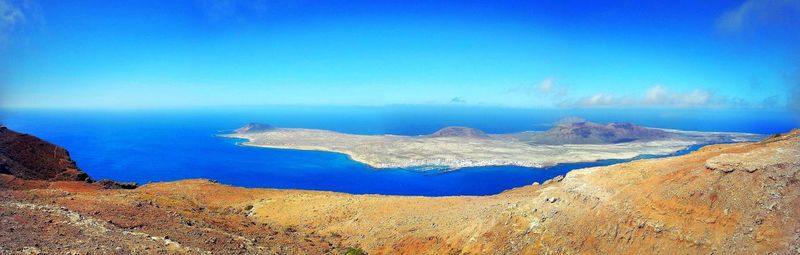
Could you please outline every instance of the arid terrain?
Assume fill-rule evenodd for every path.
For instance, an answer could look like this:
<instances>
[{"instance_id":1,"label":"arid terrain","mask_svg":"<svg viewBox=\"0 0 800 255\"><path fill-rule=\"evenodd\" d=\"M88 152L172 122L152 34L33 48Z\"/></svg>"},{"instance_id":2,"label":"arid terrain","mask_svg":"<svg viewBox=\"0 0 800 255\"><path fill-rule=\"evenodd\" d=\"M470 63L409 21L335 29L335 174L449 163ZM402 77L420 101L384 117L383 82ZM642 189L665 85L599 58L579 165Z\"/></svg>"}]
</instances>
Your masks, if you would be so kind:
<instances>
[{"instance_id":1,"label":"arid terrain","mask_svg":"<svg viewBox=\"0 0 800 255\"><path fill-rule=\"evenodd\" d=\"M4 145L0 178L0 254L64 254L68 253L89 254L175 253L196 254L341 254L349 250L360 249L372 254L795 254L800 252L800 130L774 136L760 142L713 145L683 156L635 161L616 165L576 170L543 184L533 184L491 196L411 197L348 194L312 191L236 188L201 179L149 184L136 188L110 181L94 182L89 178L52 178L62 172L79 172L60 148L3 128L0 144ZM48 171L47 175L16 175L24 170ZM16 144L13 151L7 144Z\"/></svg>"},{"instance_id":2,"label":"arid terrain","mask_svg":"<svg viewBox=\"0 0 800 255\"><path fill-rule=\"evenodd\" d=\"M565 163L590 162L609 159L629 159L643 154L658 155L667 155L684 149L691 145L717 143L752 141L760 139L760 135L741 133L706 132L694 132L641 127L628 123L600 124L580 120L560 123L548 131L538 132L533 131L505 134L487 134L480 130L464 127L446 127L430 135L420 136L376 135L360 135L340 133L326 130L291 128L276 128L263 124L251 123L224 137L247 139L242 145L259 147L324 151L342 153L355 160L377 168L415 168L421 170L448 168L452 170L467 167L514 165L526 167L545 167Z\"/></svg>"}]
</instances>

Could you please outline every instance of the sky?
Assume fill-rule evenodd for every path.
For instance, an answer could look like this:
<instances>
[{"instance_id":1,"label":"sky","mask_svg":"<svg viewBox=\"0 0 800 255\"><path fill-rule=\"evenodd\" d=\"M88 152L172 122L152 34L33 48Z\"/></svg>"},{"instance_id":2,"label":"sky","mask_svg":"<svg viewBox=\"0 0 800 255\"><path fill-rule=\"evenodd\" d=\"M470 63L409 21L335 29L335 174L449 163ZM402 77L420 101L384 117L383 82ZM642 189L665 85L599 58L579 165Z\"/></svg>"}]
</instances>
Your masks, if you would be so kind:
<instances>
[{"instance_id":1,"label":"sky","mask_svg":"<svg viewBox=\"0 0 800 255\"><path fill-rule=\"evenodd\" d=\"M115 1L0 0L0 108L87 108L91 109L282 105L343 106L428 105L489 106L535 108L649 108L748 109L757 111L800 110L800 0L688 1L292 1L277 0Z\"/></svg>"}]
</instances>

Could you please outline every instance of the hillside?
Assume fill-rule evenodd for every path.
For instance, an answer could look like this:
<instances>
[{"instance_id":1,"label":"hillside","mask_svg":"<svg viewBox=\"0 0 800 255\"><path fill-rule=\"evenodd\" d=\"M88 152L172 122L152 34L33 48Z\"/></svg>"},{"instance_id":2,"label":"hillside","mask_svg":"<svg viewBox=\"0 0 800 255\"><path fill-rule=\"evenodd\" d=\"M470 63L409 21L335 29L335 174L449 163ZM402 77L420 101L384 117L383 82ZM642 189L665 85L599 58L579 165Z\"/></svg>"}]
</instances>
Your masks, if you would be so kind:
<instances>
[{"instance_id":1,"label":"hillside","mask_svg":"<svg viewBox=\"0 0 800 255\"><path fill-rule=\"evenodd\" d=\"M764 254L768 253L793 254L800 250L800 181L800 129L759 142L707 146L685 156L637 161L615 165L576 170L564 177L507 191L494 196L472 197L409 197L347 194L313 191L237 188L202 179L149 184L132 190L107 190L83 181L46 181L47 185L36 189L23 185L0 185L0 253L24 252L67 253L175 253L340 254L349 248L357 247L373 254L552 254L556 253L635 254ZM0 179L4 183L43 182L39 180L26 180L3 174Z\"/></svg>"},{"instance_id":2,"label":"hillside","mask_svg":"<svg viewBox=\"0 0 800 255\"><path fill-rule=\"evenodd\" d=\"M459 137L480 138L487 138L488 136L486 133L478 129L465 127L452 126L450 127L446 127L439 130L430 135L430 137Z\"/></svg>"},{"instance_id":3,"label":"hillside","mask_svg":"<svg viewBox=\"0 0 800 255\"><path fill-rule=\"evenodd\" d=\"M56 181L62 180L67 181L71 180L78 181L90 180L87 174L79 170L74 162L69 156L68 152L62 148L49 143L30 135L18 133L0 125L0 174L10 174L22 179L34 179Z\"/></svg>"},{"instance_id":4,"label":"hillside","mask_svg":"<svg viewBox=\"0 0 800 255\"><path fill-rule=\"evenodd\" d=\"M247 123L247 124L239 128L234 130L234 132L239 134L254 133L262 132L267 131L273 129L273 127L269 125L260 123Z\"/></svg>"},{"instance_id":5,"label":"hillside","mask_svg":"<svg viewBox=\"0 0 800 255\"><path fill-rule=\"evenodd\" d=\"M672 137L670 133L659 129L641 127L630 123L617 123L601 124L578 120L580 121L564 122L560 123L545 132L537 133L527 139L527 142L539 144L549 144L553 145L566 144L600 144L619 143L635 141L650 141L660 139L664 139Z\"/></svg>"}]
</instances>

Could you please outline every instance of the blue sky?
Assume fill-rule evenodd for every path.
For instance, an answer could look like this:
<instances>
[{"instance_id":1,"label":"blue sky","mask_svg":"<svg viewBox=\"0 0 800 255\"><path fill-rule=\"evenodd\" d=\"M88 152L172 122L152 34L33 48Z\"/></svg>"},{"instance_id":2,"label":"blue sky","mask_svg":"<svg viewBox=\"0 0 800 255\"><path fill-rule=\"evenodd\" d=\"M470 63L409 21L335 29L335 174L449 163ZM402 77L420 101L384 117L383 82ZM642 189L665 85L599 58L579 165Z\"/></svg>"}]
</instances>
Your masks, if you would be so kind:
<instances>
[{"instance_id":1,"label":"blue sky","mask_svg":"<svg viewBox=\"0 0 800 255\"><path fill-rule=\"evenodd\" d=\"M68 1L0 0L0 108L158 108L253 105L437 105L500 106L534 108L742 108L758 110L799 109L800 96L800 0L756 1L598 1L112 1Z\"/></svg>"}]
</instances>

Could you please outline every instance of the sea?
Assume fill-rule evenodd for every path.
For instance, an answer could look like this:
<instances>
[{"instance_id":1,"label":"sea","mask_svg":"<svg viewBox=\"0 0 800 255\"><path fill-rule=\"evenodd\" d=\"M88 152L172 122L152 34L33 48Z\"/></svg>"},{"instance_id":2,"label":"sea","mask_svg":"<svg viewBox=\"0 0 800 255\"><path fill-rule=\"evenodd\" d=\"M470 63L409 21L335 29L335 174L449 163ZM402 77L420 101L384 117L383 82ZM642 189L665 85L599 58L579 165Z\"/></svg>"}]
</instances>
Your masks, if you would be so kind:
<instances>
[{"instance_id":1,"label":"sea","mask_svg":"<svg viewBox=\"0 0 800 255\"><path fill-rule=\"evenodd\" d=\"M627 122L652 127L702 131L721 131L769 134L784 132L799 126L796 116L788 112L775 111L667 109L541 109L441 106L323 107L302 106L271 106L267 107L210 107L173 109L101 110L63 109L0 109L0 123L16 131L31 134L67 149L79 167L97 180L104 179L136 182L140 184L195 178L211 179L223 184L247 187L335 191L356 194L376 194L421 196L492 195L509 189L547 180L575 169L614 164L641 158L661 157L665 155L644 155L632 159L566 164L543 168L501 166L464 168L454 171L420 171L416 169L376 169L350 159L340 153L250 147L237 145L241 140L218 137L251 121L279 127L324 129L357 134L425 135L447 126L465 126L477 128L489 133L502 133L546 130L561 118L578 117L597 122ZM693 146L672 155L686 154L701 146Z\"/></svg>"}]
</instances>

